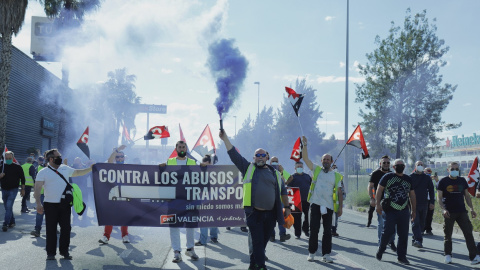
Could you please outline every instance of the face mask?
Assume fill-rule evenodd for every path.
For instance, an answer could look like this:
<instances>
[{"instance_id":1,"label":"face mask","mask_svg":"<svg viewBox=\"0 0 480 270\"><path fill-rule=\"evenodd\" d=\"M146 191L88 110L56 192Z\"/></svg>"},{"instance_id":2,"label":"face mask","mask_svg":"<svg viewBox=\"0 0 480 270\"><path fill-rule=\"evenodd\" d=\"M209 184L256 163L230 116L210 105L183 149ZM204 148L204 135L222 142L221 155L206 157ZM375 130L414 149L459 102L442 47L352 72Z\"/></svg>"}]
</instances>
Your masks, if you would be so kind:
<instances>
[{"instance_id":1,"label":"face mask","mask_svg":"<svg viewBox=\"0 0 480 270\"><path fill-rule=\"evenodd\" d=\"M13 160L5 160L5 164L10 165L13 163Z\"/></svg>"},{"instance_id":2,"label":"face mask","mask_svg":"<svg viewBox=\"0 0 480 270\"><path fill-rule=\"evenodd\" d=\"M182 151L181 152L177 152L177 155L182 158L186 156L186 152Z\"/></svg>"},{"instance_id":3,"label":"face mask","mask_svg":"<svg viewBox=\"0 0 480 270\"><path fill-rule=\"evenodd\" d=\"M59 165L63 164L62 163L62 158L60 157L56 157L54 160L54 164Z\"/></svg>"},{"instance_id":4,"label":"face mask","mask_svg":"<svg viewBox=\"0 0 480 270\"><path fill-rule=\"evenodd\" d=\"M424 169L424 167L420 165L416 167L416 169L418 172L422 172Z\"/></svg>"},{"instance_id":5,"label":"face mask","mask_svg":"<svg viewBox=\"0 0 480 270\"><path fill-rule=\"evenodd\" d=\"M296 171L298 174L302 174L303 172L303 168L299 168L301 167L297 168L296 167Z\"/></svg>"},{"instance_id":6,"label":"face mask","mask_svg":"<svg viewBox=\"0 0 480 270\"><path fill-rule=\"evenodd\" d=\"M426 174L427 176L431 176L431 174Z\"/></svg>"},{"instance_id":7,"label":"face mask","mask_svg":"<svg viewBox=\"0 0 480 270\"><path fill-rule=\"evenodd\" d=\"M459 175L459 171L453 170L451 171L450 172L450 176L453 177L458 177Z\"/></svg>"},{"instance_id":8,"label":"face mask","mask_svg":"<svg viewBox=\"0 0 480 270\"><path fill-rule=\"evenodd\" d=\"M396 173L400 173L399 174L403 173L405 166L403 165L396 165L395 168Z\"/></svg>"},{"instance_id":9,"label":"face mask","mask_svg":"<svg viewBox=\"0 0 480 270\"><path fill-rule=\"evenodd\" d=\"M116 164L124 164L124 161L116 161Z\"/></svg>"},{"instance_id":10,"label":"face mask","mask_svg":"<svg viewBox=\"0 0 480 270\"><path fill-rule=\"evenodd\" d=\"M277 162L272 162L271 165L279 165L279 163Z\"/></svg>"}]
</instances>

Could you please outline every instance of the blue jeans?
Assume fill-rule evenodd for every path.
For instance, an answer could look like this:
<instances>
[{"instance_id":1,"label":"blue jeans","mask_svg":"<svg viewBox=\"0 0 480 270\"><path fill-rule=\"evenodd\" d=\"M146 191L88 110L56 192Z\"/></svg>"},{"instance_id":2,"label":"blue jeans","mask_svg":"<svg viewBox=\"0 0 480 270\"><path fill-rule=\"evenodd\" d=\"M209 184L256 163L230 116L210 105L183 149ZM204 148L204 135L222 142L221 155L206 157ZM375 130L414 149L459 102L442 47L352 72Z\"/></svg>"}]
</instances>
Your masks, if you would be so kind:
<instances>
[{"instance_id":1,"label":"blue jeans","mask_svg":"<svg viewBox=\"0 0 480 270\"><path fill-rule=\"evenodd\" d=\"M206 244L208 237L208 229L210 229L210 237L215 239L218 238L218 231L219 231L217 227L210 227L212 228L205 227L201 227L200 230L200 236L199 241L204 245Z\"/></svg>"},{"instance_id":2,"label":"blue jeans","mask_svg":"<svg viewBox=\"0 0 480 270\"><path fill-rule=\"evenodd\" d=\"M276 220L275 210L269 211L260 211L255 209L251 212L246 214L247 218L247 225L249 228L251 238L252 252L250 255L250 265L256 264L260 267L265 267L265 250L270 237L277 221Z\"/></svg>"},{"instance_id":3,"label":"blue jeans","mask_svg":"<svg viewBox=\"0 0 480 270\"><path fill-rule=\"evenodd\" d=\"M4 190L2 188L2 198L4 205L5 210L5 214L3 226L8 226L12 224L15 224L15 219L13 213L13 205L18 192L18 188L12 188L14 189Z\"/></svg>"},{"instance_id":4,"label":"blue jeans","mask_svg":"<svg viewBox=\"0 0 480 270\"><path fill-rule=\"evenodd\" d=\"M39 214L37 211L36 217L36 221L35 230L39 232L40 232L42 225L44 217L44 212L43 214ZM41 194L40 200L42 205L43 205L44 199L44 194Z\"/></svg>"},{"instance_id":5,"label":"blue jeans","mask_svg":"<svg viewBox=\"0 0 480 270\"><path fill-rule=\"evenodd\" d=\"M282 236L282 235L286 235L286 228L281 225L278 224L279 231L279 235ZM271 236L275 237L275 227L272 232Z\"/></svg>"},{"instance_id":6,"label":"blue jeans","mask_svg":"<svg viewBox=\"0 0 480 270\"><path fill-rule=\"evenodd\" d=\"M391 210L386 212L386 217L384 227L384 229L380 243L380 247L379 248L380 252L384 252L386 248L387 244L389 244L391 238L395 233L395 225L397 230L398 238L397 255L398 259L405 259L407 252L407 246L409 230L410 220L410 215L409 208L407 207L404 209L399 211L395 210Z\"/></svg>"},{"instance_id":7,"label":"blue jeans","mask_svg":"<svg viewBox=\"0 0 480 270\"><path fill-rule=\"evenodd\" d=\"M377 212L378 227L377 225L378 239L378 244L380 244L381 236L382 238L382 233L384 229L385 219L385 212L382 211L382 216L380 216ZM389 243L393 243L395 240L395 230L394 233L391 238L389 242Z\"/></svg>"},{"instance_id":8,"label":"blue jeans","mask_svg":"<svg viewBox=\"0 0 480 270\"><path fill-rule=\"evenodd\" d=\"M424 226L425 228L425 223L428 209L428 205L417 205L416 211L416 215L415 219L412 223L413 242L414 241L419 241L421 244L423 241L422 233Z\"/></svg>"}]
</instances>

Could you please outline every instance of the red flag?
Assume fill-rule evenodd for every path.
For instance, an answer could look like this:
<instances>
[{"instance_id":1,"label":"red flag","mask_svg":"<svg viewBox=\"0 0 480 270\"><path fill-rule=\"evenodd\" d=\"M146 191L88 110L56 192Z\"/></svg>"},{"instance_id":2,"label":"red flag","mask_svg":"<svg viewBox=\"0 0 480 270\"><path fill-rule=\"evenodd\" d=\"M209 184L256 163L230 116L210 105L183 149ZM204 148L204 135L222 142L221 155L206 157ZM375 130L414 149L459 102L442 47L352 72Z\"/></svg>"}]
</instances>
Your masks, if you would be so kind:
<instances>
[{"instance_id":1,"label":"red flag","mask_svg":"<svg viewBox=\"0 0 480 270\"><path fill-rule=\"evenodd\" d=\"M367 149L363 134L361 130L360 125L358 125L353 133L350 137L346 144L351 145L360 149L362 149L363 153L362 154L363 159L369 158L368 149Z\"/></svg>"},{"instance_id":2,"label":"red flag","mask_svg":"<svg viewBox=\"0 0 480 270\"><path fill-rule=\"evenodd\" d=\"M479 178L478 161L478 157L476 157L469 172L467 181L469 186L468 190L471 195L474 196L475 196L476 189L475 191L476 186L477 181L478 183Z\"/></svg>"},{"instance_id":3,"label":"red flag","mask_svg":"<svg viewBox=\"0 0 480 270\"><path fill-rule=\"evenodd\" d=\"M288 95L287 99L288 98L292 106L297 117L298 117L298 112L299 110L304 97L304 96L305 95L296 93L292 88L286 87L285 88L285 89Z\"/></svg>"},{"instance_id":4,"label":"red flag","mask_svg":"<svg viewBox=\"0 0 480 270\"><path fill-rule=\"evenodd\" d=\"M300 190L298 187L287 187L287 193L290 205L292 205L291 209L293 213L294 212L298 212L302 213L302 206Z\"/></svg>"},{"instance_id":5,"label":"red flag","mask_svg":"<svg viewBox=\"0 0 480 270\"><path fill-rule=\"evenodd\" d=\"M127 128L126 127L125 123L123 121L123 135L125 139L128 142L126 143L131 143L133 142L130 136Z\"/></svg>"},{"instance_id":6,"label":"red flag","mask_svg":"<svg viewBox=\"0 0 480 270\"><path fill-rule=\"evenodd\" d=\"M170 137L170 133L168 132L168 128L165 126L153 126L149 131L144 137L144 140L158 139Z\"/></svg>"},{"instance_id":7,"label":"red flag","mask_svg":"<svg viewBox=\"0 0 480 270\"><path fill-rule=\"evenodd\" d=\"M3 159L5 162L5 155L8 150L7 146L5 145L4 151L3 154ZM19 164L19 163L13 155L13 163Z\"/></svg>"},{"instance_id":8,"label":"red flag","mask_svg":"<svg viewBox=\"0 0 480 270\"><path fill-rule=\"evenodd\" d=\"M180 140L185 142L186 144L186 140L185 138L182 130L180 125L179 123L180 139ZM174 158L178 156L177 153L176 149L175 148L169 157L170 158ZM188 143L187 146L187 153L189 153Z\"/></svg>"},{"instance_id":9,"label":"red flag","mask_svg":"<svg viewBox=\"0 0 480 270\"><path fill-rule=\"evenodd\" d=\"M293 147L293 148L290 159L294 160L297 162L299 162L302 157L303 142L302 144L300 136L296 141Z\"/></svg>"},{"instance_id":10,"label":"red flag","mask_svg":"<svg viewBox=\"0 0 480 270\"><path fill-rule=\"evenodd\" d=\"M90 159L90 153L88 145L89 135L89 128L88 125L86 129L84 132L81 136L79 140L77 141L77 145L84 154Z\"/></svg>"},{"instance_id":11,"label":"red flag","mask_svg":"<svg viewBox=\"0 0 480 270\"><path fill-rule=\"evenodd\" d=\"M208 123L207 125L197 141L192 150L199 154L202 157L206 155L207 154L211 154L209 155L215 154L216 150L216 149L211 132L209 128Z\"/></svg>"}]
</instances>

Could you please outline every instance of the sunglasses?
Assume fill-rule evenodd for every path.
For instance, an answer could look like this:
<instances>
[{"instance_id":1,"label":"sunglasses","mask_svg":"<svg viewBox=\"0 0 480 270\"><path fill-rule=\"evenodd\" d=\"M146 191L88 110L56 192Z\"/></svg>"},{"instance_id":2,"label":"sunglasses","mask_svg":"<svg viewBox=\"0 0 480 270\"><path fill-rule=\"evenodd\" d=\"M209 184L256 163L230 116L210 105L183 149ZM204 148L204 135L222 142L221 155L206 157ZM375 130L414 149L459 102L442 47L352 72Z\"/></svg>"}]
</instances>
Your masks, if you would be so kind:
<instances>
[{"instance_id":1,"label":"sunglasses","mask_svg":"<svg viewBox=\"0 0 480 270\"><path fill-rule=\"evenodd\" d=\"M459 168L452 168L449 170L454 171L459 171Z\"/></svg>"},{"instance_id":2,"label":"sunglasses","mask_svg":"<svg viewBox=\"0 0 480 270\"><path fill-rule=\"evenodd\" d=\"M116 156L116 158L124 158L124 156Z\"/></svg>"},{"instance_id":3,"label":"sunglasses","mask_svg":"<svg viewBox=\"0 0 480 270\"><path fill-rule=\"evenodd\" d=\"M390 164L390 162L382 162L382 164Z\"/></svg>"},{"instance_id":4,"label":"sunglasses","mask_svg":"<svg viewBox=\"0 0 480 270\"><path fill-rule=\"evenodd\" d=\"M256 157L265 157L268 155L264 154L255 154Z\"/></svg>"}]
</instances>

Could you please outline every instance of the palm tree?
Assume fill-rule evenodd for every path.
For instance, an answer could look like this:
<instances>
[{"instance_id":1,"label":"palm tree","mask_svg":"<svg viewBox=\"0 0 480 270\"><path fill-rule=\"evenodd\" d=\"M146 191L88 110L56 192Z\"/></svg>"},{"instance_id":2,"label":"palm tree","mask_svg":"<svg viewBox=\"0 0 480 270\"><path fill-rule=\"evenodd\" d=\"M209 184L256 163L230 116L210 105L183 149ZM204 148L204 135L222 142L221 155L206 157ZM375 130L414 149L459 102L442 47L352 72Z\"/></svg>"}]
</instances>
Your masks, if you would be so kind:
<instances>
[{"instance_id":1,"label":"palm tree","mask_svg":"<svg viewBox=\"0 0 480 270\"><path fill-rule=\"evenodd\" d=\"M1 43L0 66L0 146L5 145L6 138L5 134L7 121L7 112L8 94L11 65L12 41L12 36L13 34L17 35L24 21L28 0L2 0L0 3L0 27Z\"/></svg>"}]
</instances>

